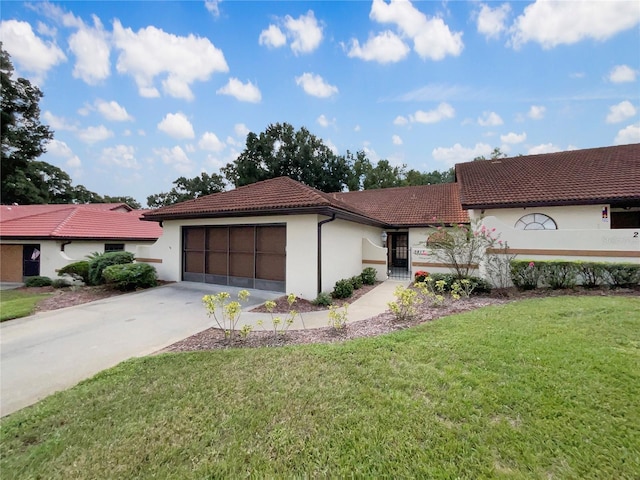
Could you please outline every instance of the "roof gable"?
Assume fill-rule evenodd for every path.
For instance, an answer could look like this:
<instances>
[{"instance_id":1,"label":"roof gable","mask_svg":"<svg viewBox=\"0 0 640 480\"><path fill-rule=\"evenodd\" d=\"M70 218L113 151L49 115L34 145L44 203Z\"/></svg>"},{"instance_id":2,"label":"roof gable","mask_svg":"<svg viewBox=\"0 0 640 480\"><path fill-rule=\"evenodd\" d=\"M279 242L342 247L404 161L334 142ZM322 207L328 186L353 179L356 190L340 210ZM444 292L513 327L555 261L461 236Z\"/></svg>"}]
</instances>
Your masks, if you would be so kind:
<instances>
[{"instance_id":1,"label":"roof gable","mask_svg":"<svg viewBox=\"0 0 640 480\"><path fill-rule=\"evenodd\" d=\"M605 203L640 202L640 144L579 150L464 163L456 165L456 178L460 185L460 197L463 208L499 208L550 205L571 205Z\"/></svg>"}]
</instances>

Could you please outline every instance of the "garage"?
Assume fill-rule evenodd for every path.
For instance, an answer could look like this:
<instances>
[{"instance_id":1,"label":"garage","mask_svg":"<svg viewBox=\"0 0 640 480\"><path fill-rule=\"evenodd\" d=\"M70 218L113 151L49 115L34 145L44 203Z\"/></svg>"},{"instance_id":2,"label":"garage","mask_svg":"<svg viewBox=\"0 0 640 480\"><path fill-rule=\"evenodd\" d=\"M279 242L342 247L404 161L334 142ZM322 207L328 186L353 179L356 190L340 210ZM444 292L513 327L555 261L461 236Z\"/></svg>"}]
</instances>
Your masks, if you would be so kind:
<instances>
[{"instance_id":1,"label":"garage","mask_svg":"<svg viewBox=\"0 0 640 480\"><path fill-rule=\"evenodd\" d=\"M182 277L183 281L189 281L284 292L286 287L286 225L282 224L250 225L182 227L183 247Z\"/></svg>"}]
</instances>

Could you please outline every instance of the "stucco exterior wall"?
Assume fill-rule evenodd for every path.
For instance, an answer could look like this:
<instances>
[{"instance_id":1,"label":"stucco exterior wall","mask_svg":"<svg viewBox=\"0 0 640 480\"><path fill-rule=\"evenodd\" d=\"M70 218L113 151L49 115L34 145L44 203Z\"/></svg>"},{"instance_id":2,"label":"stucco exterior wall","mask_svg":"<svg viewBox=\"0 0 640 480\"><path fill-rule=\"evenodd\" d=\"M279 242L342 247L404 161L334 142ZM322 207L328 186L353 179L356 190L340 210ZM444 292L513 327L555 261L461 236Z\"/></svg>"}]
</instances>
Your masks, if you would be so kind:
<instances>
[{"instance_id":1,"label":"stucco exterior wall","mask_svg":"<svg viewBox=\"0 0 640 480\"><path fill-rule=\"evenodd\" d=\"M603 208L607 208L609 218L610 216L610 208L608 204L601 204L599 205L590 205L543 207L514 208L496 209L488 209L484 211L484 215L480 210L469 210L469 215L471 219L478 219L482 217L495 217L508 226L513 228L518 220L523 216L534 213L539 213L544 214L552 218L556 223L559 230L566 230L570 229L577 230L610 230L610 218L603 219L602 214Z\"/></svg>"}]
</instances>

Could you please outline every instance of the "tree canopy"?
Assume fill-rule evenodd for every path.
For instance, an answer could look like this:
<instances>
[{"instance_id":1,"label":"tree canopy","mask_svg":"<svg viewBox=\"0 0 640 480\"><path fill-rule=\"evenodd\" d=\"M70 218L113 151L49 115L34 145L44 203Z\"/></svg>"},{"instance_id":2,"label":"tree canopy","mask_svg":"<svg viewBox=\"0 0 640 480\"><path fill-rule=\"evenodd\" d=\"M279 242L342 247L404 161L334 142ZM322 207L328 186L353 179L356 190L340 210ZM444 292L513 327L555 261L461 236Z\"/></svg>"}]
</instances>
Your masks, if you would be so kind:
<instances>
[{"instance_id":1,"label":"tree canopy","mask_svg":"<svg viewBox=\"0 0 640 480\"><path fill-rule=\"evenodd\" d=\"M223 191L225 188L224 178L220 175L215 173L210 175L204 172L200 175L193 178L180 177L173 182L175 186L168 192L151 195L147 197L147 205L152 208L165 206L206 195Z\"/></svg>"}]
</instances>

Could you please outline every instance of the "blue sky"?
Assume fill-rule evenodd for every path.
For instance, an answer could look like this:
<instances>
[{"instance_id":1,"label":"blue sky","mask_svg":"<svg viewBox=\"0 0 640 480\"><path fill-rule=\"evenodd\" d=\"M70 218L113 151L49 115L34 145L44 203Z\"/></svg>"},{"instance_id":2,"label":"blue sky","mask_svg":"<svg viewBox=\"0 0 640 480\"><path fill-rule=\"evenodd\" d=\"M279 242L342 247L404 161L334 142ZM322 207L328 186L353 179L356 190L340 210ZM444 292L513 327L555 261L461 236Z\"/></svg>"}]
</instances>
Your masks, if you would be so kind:
<instances>
[{"instance_id":1,"label":"blue sky","mask_svg":"<svg viewBox=\"0 0 640 480\"><path fill-rule=\"evenodd\" d=\"M247 132L262 132L270 123L289 122L297 128L305 126L339 154L364 150L373 162L382 159L422 171L441 170L499 148L511 155L548 152L640 142L640 4L635 0L614 1L506 2L456 1L253 1L172 2L2 2L0 36L18 74L38 84L45 95L41 103L42 118L56 133L43 159L68 171L74 182L103 195L130 195L145 205L147 195L169 190L177 177L216 172L242 152Z\"/></svg>"}]
</instances>

